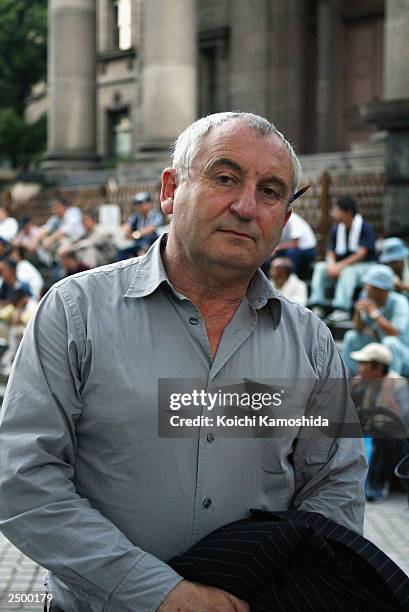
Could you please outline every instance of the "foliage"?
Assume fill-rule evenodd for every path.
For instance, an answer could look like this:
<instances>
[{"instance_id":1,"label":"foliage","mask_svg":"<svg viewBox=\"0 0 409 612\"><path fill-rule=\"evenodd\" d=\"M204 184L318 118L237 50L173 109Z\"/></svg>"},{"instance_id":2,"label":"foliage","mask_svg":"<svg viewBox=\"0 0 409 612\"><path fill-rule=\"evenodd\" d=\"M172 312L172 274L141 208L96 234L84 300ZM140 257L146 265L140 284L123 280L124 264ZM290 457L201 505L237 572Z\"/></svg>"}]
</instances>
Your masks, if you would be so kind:
<instances>
[{"instance_id":1,"label":"foliage","mask_svg":"<svg viewBox=\"0 0 409 612\"><path fill-rule=\"evenodd\" d=\"M33 86L46 78L47 44L47 0L0 0L0 157L9 159L13 166L26 165L37 157L45 144L45 119L43 118L33 124L26 123L24 116L25 107Z\"/></svg>"}]
</instances>

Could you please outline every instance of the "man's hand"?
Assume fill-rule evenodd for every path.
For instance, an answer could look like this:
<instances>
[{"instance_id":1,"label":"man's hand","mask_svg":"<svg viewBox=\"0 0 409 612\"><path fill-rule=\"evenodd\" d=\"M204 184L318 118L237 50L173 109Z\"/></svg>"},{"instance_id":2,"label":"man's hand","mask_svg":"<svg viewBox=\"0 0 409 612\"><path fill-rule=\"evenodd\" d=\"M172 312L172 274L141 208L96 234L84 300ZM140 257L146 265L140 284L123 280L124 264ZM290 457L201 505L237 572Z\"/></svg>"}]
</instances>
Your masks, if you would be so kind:
<instances>
[{"instance_id":1,"label":"man's hand","mask_svg":"<svg viewBox=\"0 0 409 612\"><path fill-rule=\"evenodd\" d=\"M342 269L342 267L339 262L329 262L327 268L327 273L330 278L334 279L338 278L339 275Z\"/></svg>"},{"instance_id":2,"label":"man's hand","mask_svg":"<svg viewBox=\"0 0 409 612\"><path fill-rule=\"evenodd\" d=\"M377 310L377 308L376 304L372 301L366 298L365 298L363 299L362 299L356 303L355 307L358 311L364 311L369 315L376 310Z\"/></svg>"},{"instance_id":3,"label":"man's hand","mask_svg":"<svg viewBox=\"0 0 409 612\"><path fill-rule=\"evenodd\" d=\"M204 585L183 580L171 591L156 612L250 612L250 608L247 603L222 590Z\"/></svg>"}]
</instances>

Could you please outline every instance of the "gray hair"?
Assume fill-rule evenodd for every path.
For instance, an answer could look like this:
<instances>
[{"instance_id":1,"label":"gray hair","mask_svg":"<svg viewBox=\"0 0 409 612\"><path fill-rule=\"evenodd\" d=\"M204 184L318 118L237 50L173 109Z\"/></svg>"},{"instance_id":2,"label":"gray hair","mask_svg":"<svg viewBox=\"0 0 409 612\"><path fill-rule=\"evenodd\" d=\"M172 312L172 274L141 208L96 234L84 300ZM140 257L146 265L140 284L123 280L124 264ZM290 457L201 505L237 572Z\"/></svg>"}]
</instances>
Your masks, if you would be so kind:
<instances>
[{"instance_id":1,"label":"gray hair","mask_svg":"<svg viewBox=\"0 0 409 612\"><path fill-rule=\"evenodd\" d=\"M179 136L171 148L173 163L173 167L177 172L179 180L184 180L188 177L190 169L198 152L201 139L208 134L211 128L219 126L225 122L230 120L239 119L245 121L249 127L256 130L264 137L272 135L277 135L289 152L293 167L293 179L292 188L294 193L297 188L301 173L301 165L292 146L275 126L266 119L262 117L251 113L236 111L234 112L225 112L212 114L199 119L187 127Z\"/></svg>"}]
</instances>

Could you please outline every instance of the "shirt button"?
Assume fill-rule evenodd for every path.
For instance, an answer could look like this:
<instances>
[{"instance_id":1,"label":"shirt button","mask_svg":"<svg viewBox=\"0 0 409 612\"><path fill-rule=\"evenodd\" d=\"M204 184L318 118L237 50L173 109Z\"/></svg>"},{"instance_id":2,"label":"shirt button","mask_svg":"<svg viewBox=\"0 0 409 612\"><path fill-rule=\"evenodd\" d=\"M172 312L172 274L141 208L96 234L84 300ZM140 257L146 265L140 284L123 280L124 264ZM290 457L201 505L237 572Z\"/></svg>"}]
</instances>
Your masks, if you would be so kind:
<instances>
[{"instance_id":1,"label":"shirt button","mask_svg":"<svg viewBox=\"0 0 409 612\"><path fill-rule=\"evenodd\" d=\"M196 317L190 317L189 319L189 323L192 325L197 325L199 321L198 320Z\"/></svg>"},{"instance_id":2,"label":"shirt button","mask_svg":"<svg viewBox=\"0 0 409 612\"><path fill-rule=\"evenodd\" d=\"M205 498L203 502L203 506L206 510L207 509L211 506L212 502L210 498Z\"/></svg>"},{"instance_id":3,"label":"shirt button","mask_svg":"<svg viewBox=\"0 0 409 612\"><path fill-rule=\"evenodd\" d=\"M208 433L207 436L207 440L209 443L213 442L215 437L213 433Z\"/></svg>"}]
</instances>

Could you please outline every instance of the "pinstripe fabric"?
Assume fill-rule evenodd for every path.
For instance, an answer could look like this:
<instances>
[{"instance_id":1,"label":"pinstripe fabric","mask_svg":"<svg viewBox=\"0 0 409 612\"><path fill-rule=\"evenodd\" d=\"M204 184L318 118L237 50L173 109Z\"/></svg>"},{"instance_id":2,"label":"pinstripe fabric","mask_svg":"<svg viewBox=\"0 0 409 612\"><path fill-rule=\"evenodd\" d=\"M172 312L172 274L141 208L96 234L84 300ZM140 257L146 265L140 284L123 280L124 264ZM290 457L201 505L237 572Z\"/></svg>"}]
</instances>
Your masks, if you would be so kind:
<instances>
[{"instance_id":1,"label":"pinstripe fabric","mask_svg":"<svg viewBox=\"0 0 409 612\"><path fill-rule=\"evenodd\" d=\"M223 589L248 602L253 612L283 611L288 612L312 612L409 610L409 580L396 564L373 544L354 532L316 513L293 511L271 513L253 510L251 518L231 523L211 533L195 545L185 554L172 560L169 564L188 580L196 581Z\"/></svg>"}]
</instances>

